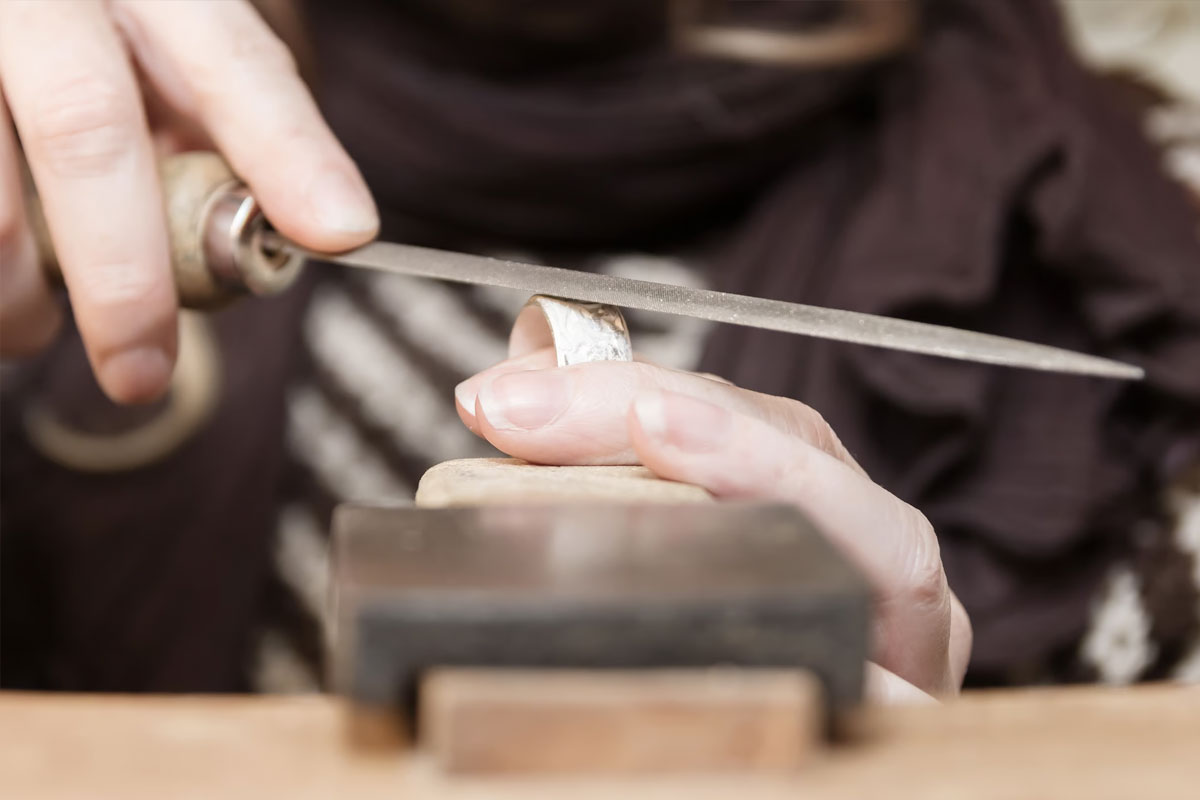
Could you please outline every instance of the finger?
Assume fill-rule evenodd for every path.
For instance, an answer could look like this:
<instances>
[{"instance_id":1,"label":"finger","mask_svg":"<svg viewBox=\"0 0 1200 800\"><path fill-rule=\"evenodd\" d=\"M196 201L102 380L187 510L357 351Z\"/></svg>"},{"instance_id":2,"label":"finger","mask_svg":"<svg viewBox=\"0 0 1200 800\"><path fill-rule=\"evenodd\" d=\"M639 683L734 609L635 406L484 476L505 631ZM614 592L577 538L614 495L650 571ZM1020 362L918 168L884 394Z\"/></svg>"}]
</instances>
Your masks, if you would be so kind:
<instances>
[{"instance_id":1,"label":"finger","mask_svg":"<svg viewBox=\"0 0 1200 800\"><path fill-rule=\"evenodd\" d=\"M485 382L506 373L522 371L551 369L556 366L556 356L553 348L544 348L517 357L508 359L481 372L459 383L454 390L456 410L463 423L474 433L481 435L480 429L475 417L475 408L479 387Z\"/></svg>"},{"instance_id":2,"label":"finger","mask_svg":"<svg viewBox=\"0 0 1200 800\"><path fill-rule=\"evenodd\" d=\"M33 236L24 208L17 148L2 92L0 92L0 356L23 356L33 354L49 343L61 321L61 311L41 273Z\"/></svg>"},{"instance_id":3,"label":"finger","mask_svg":"<svg viewBox=\"0 0 1200 800\"><path fill-rule=\"evenodd\" d=\"M553 347L544 347L539 349L517 355L478 373L458 384L455 389L456 410L464 424L474 433L482 435L474 415L476 397L482 384L500 375L512 372L553 369L557 364L557 356ZM634 360L641 363L652 364L635 353ZM728 384L728 381L705 375Z\"/></svg>"},{"instance_id":4,"label":"finger","mask_svg":"<svg viewBox=\"0 0 1200 800\"><path fill-rule=\"evenodd\" d=\"M169 266L163 207L153 153L130 64L100 2L90 0L0 3L0 78L25 149L88 355L103 388L115 401L151 400L167 387L176 349L176 299Z\"/></svg>"},{"instance_id":5,"label":"finger","mask_svg":"<svg viewBox=\"0 0 1200 800\"><path fill-rule=\"evenodd\" d=\"M114 5L143 65L164 94L195 113L238 175L248 183L272 224L290 238L313 249L335 251L360 245L376 234L379 222L373 201L359 172L326 125L296 69L290 52L247 3L191 0L163 3L153 0L123 0Z\"/></svg>"},{"instance_id":6,"label":"finger","mask_svg":"<svg viewBox=\"0 0 1200 800\"><path fill-rule=\"evenodd\" d=\"M964 607L955 594L951 591L951 599L952 603L951 614L950 660L953 683L956 688L961 688L969 664L973 643L973 631L969 616Z\"/></svg>"},{"instance_id":7,"label":"finger","mask_svg":"<svg viewBox=\"0 0 1200 800\"><path fill-rule=\"evenodd\" d=\"M458 403L467 408L471 391L475 391L475 428L496 447L513 456L537 463L572 464L616 464L637 462L629 437L627 414L635 396L649 389L662 389L689 394L760 419L785 434L797 436L838 458L857 472L861 470L823 419L812 409L796 401L753 392L692 373L667 369L643 362L597 362L553 369L531 369L543 356L530 355L517 369L496 368L473 379L473 386L458 391Z\"/></svg>"},{"instance_id":8,"label":"finger","mask_svg":"<svg viewBox=\"0 0 1200 800\"><path fill-rule=\"evenodd\" d=\"M942 566L936 536L924 516L836 458L796 436L781 436L779 430L758 418L678 393L655 391L639 395L630 414L631 438L639 460L661 477L702 486L718 497L780 500L798 506L861 569L877 592L877 631L876 654L880 663L918 686L939 693L954 689L948 658L951 617L951 599Z\"/></svg>"}]
</instances>

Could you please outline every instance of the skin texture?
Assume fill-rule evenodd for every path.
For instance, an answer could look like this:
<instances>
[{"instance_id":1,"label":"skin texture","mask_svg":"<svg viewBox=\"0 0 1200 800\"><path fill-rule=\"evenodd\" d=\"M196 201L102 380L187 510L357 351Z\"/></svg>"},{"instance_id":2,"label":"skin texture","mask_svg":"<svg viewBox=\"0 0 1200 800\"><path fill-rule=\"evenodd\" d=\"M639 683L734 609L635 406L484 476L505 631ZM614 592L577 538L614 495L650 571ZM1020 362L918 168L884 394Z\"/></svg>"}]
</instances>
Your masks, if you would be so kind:
<instances>
[{"instance_id":1,"label":"skin texture","mask_svg":"<svg viewBox=\"0 0 1200 800\"><path fill-rule=\"evenodd\" d=\"M54 2L7 0L0 7L0 352L4 356L29 355L49 343L60 321L59 306L40 274L22 198L16 131L44 209L79 328L99 382L108 395L119 402L151 401L167 387L176 351L176 298L170 277L163 205L156 170L157 157L176 150L199 147L216 148L253 190L270 221L287 236L312 249L335 251L360 245L375 236L379 219L364 181L319 114L289 52L248 4L237 0L214 3L203 0L58 0Z\"/></svg>"},{"instance_id":2,"label":"skin texture","mask_svg":"<svg viewBox=\"0 0 1200 800\"><path fill-rule=\"evenodd\" d=\"M873 662L868 669L868 689L875 698L889 702L924 700L959 691L970 653L971 629L967 615L947 584L934 531L922 514L872 482L817 412L797 401L755 393L708 376L671 370L643 362L600 362L557 368L551 350L512 354L513 358L465 381L456 390L456 406L463 423L502 451L531 462L558 465L643 464L664 478L698 484L719 497L784 501L800 506L862 570L876 589L876 625Z\"/></svg>"}]
</instances>

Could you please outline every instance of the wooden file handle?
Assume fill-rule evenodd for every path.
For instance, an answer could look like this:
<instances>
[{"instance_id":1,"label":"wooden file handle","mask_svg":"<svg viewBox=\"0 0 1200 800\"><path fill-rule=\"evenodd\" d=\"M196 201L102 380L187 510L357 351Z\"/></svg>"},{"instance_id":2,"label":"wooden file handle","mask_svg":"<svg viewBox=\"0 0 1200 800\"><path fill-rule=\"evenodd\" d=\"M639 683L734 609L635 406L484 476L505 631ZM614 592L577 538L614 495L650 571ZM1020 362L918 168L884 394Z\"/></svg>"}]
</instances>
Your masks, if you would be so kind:
<instances>
[{"instance_id":1,"label":"wooden file handle","mask_svg":"<svg viewBox=\"0 0 1200 800\"><path fill-rule=\"evenodd\" d=\"M209 152L191 152L170 156L159 163L169 238L172 273L182 307L206 310L222 306L240 294L274 294L292 284L299 273L303 257L289 251L270 252L262 247L259 238L267 223L253 196L219 155ZM41 206L35 194L28 203L40 259L46 278L58 286L64 280Z\"/></svg>"}]
</instances>

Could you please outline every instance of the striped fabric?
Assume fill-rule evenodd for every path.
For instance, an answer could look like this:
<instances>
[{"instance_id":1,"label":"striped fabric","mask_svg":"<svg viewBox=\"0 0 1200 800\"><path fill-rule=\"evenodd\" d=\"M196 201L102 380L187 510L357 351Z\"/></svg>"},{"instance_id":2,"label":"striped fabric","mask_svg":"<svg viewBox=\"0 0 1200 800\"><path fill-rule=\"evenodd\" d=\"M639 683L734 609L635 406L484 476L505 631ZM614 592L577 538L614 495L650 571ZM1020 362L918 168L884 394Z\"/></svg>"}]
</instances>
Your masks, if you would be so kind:
<instances>
[{"instance_id":1,"label":"striped fabric","mask_svg":"<svg viewBox=\"0 0 1200 800\"><path fill-rule=\"evenodd\" d=\"M302 335L307 364L302 379L289 389L287 414L289 473L280 503L275 544L275 573L268 591L268 623L261 636L253 677L259 689L270 692L314 691L322 687L325 665L329 573L328 534L333 507L344 500L410 500L423 472L434 463L449 459L500 455L489 444L470 433L457 417L452 400L455 384L505 358L509 327L528 295L501 289L456 286L394 276L353 271L319 285L307 311ZM708 323L699 320L647 315L634 311L626 315L640 355L666 366L687 369L698 363ZM640 256L607 257L588 268L665 283L699 285L695 274L674 260Z\"/></svg>"}]
</instances>

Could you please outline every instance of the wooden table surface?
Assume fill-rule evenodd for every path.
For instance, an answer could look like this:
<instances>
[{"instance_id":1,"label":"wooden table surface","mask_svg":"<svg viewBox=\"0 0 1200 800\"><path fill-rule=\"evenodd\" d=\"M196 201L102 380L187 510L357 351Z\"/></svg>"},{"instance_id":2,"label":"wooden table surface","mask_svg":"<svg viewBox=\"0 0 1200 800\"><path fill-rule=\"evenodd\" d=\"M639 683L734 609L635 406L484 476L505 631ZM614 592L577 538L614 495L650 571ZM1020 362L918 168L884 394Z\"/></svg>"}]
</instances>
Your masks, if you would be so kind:
<instances>
[{"instance_id":1,"label":"wooden table surface","mask_svg":"<svg viewBox=\"0 0 1200 800\"><path fill-rule=\"evenodd\" d=\"M171 798L364 798L546 799L615 797L860 798L1051 798L1055 800L1119 798L1182 798L1200 795L1200 687L1150 686L1131 689L1075 688L970 693L944 706L865 711L862 741L829 749L797 774L660 778L639 782L611 779L468 779L443 777L422 754L387 753L367 754L345 746L343 709L335 699L314 696L270 698L54 695L0 692L0 797L39 800L54 798L114 798L144 800Z\"/></svg>"}]
</instances>

